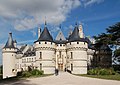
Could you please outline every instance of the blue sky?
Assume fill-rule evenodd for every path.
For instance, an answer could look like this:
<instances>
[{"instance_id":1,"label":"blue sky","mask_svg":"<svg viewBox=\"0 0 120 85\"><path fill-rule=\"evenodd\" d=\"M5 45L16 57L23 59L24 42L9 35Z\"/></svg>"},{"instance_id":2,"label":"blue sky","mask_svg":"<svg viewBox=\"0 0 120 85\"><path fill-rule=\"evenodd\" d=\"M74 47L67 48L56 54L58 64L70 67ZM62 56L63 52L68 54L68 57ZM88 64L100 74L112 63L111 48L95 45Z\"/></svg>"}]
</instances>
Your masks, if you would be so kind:
<instances>
[{"instance_id":1,"label":"blue sky","mask_svg":"<svg viewBox=\"0 0 120 85\"><path fill-rule=\"evenodd\" d=\"M46 19L48 27L53 37L55 38L59 30L59 26L61 23L62 28L61 28L65 36L66 37L67 37L69 30L74 28L76 20L79 24L80 22L83 24L84 32L86 36L92 36L97 35L103 32L105 32L105 29L109 26L114 24L120 21L120 0L0 0L0 30L1 28L0 35L0 51L6 42L8 38L8 33L11 32L13 33L13 38L16 39L19 45L27 43L28 44L32 44L37 38L37 28L39 25L42 29L43 31L44 23L45 19ZM2 62L2 56L0 56L0 65ZM1 50L0 53L1 55Z\"/></svg>"}]
</instances>

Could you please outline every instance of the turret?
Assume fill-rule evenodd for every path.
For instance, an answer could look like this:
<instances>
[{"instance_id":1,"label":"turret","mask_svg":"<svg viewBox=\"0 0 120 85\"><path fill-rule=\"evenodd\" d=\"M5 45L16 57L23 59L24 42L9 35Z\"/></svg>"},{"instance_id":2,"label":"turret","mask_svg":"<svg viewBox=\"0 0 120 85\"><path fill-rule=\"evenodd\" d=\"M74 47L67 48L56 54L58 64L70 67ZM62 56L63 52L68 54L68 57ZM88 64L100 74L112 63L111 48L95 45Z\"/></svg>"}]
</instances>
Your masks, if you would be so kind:
<instances>
[{"instance_id":1,"label":"turret","mask_svg":"<svg viewBox=\"0 0 120 85\"><path fill-rule=\"evenodd\" d=\"M36 61L37 59L36 63L41 63L37 65L38 69L39 70L43 70L45 74L50 74L54 73L55 66L55 62L53 62L53 60L55 57L55 42L54 44L53 39L51 35L48 30L47 25L45 20L45 25L43 31L42 31L40 36L37 41L34 42L34 46L36 51Z\"/></svg>"},{"instance_id":2,"label":"turret","mask_svg":"<svg viewBox=\"0 0 120 85\"><path fill-rule=\"evenodd\" d=\"M79 34L80 38L84 38L84 36L82 24L80 24L78 28L79 28Z\"/></svg>"},{"instance_id":3,"label":"turret","mask_svg":"<svg viewBox=\"0 0 120 85\"><path fill-rule=\"evenodd\" d=\"M6 78L17 76L16 75L15 62L16 58L16 56L15 58L17 50L14 44L14 42L12 38L12 33L9 33L9 37L7 42L5 46L2 50L3 62L3 79Z\"/></svg>"},{"instance_id":4,"label":"turret","mask_svg":"<svg viewBox=\"0 0 120 85\"><path fill-rule=\"evenodd\" d=\"M14 47L17 48L17 41L16 40L12 41L14 42Z\"/></svg>"},{"instance_id":5,"label":"turret","mask_svg":"<svg viewBox=\"0 0 120 85\"><path fill-rule=\"evenodd\" d=\"M41 34L41 29L39 25L38 30L38 38L39 38Z\"/></svg>"},{"instance_id":6,"label":"turret","mask_svg":"<svg viewBox=\"0 0 120 85\"><path fill-rule=\"evenodd\" d=\"M87 52L88 46L87 42L85 38L81 38L79 34L79 27L76 22L76 25L71 35L69 36L67 45L66 49L67 47L67 56L69 63L67 67L69 68L66 68L72 72L70 73L77 74L86 74L87 72Z\"/></svg>"}]
</instances>

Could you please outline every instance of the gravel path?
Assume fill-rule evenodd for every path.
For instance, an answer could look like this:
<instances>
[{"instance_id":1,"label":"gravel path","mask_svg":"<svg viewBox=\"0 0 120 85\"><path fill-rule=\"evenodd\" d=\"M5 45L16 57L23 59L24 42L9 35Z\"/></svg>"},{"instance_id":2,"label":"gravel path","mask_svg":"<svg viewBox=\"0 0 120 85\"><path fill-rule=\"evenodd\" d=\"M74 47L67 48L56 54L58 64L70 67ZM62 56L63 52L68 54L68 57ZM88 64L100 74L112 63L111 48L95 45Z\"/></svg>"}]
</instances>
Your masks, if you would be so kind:
<instances>
[{"instance_id":1,"label":"gravel path","mask_svg":"<svg viewBox=\"0 0 120 85\"><path fill-rule=\"evenodd\" d=\"M4 83L0 83L0 85L120 85L120 81L110 80L99 79L93 78L84 77L78 76L73 75L68 73L63 72L61 73L57 76L53 75L54 76L43 77L35 78L31 78L24 80L17 81L11 82L7 83L9 82Z\"/></svg>"}]
</instances>

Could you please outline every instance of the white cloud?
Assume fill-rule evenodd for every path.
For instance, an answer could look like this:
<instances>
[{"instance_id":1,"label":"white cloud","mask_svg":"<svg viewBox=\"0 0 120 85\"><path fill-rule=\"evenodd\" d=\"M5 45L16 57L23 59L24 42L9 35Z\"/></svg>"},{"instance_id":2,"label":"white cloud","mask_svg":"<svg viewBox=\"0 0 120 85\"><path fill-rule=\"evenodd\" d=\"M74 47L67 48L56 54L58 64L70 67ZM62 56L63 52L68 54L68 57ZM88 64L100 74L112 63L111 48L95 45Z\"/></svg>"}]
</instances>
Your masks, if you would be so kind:
<instances>
[{"instance_id":1,"label":"white cloud","mask_svg":"<svg viewBox=\"0 0 120 85\"><path fill-rule=\"evenodd\" d=\"M15 29L20 31L23 30L30 29L34 28L38 24L43 24L45 19L46 16L46 18L48 23L51 24L55 24L57 25L66 20L66 18L72 9L76 8L76 7L80 6L80 1L78 0L1 0L0 3L0 16L4 17L6 19L10 19L8 20L12 19L14 23L13 26L14 24Z\"/></svg>"},{"instance_id":2,"label":"white cloud","mask_svg":"<svg viewBox=\"0 0 120 85\"><path fill-rule=\"evenodd\" d=\"M4 46L4 44L0 44L0 51Z\"/></svg>"},{"instance_id":3,"label":"white cloud","mask_svg":"<svg viewBox=\"0 0 120 85\"><path fill-rule=\"evenodd\" d=\"M37 34L36 31L32 30L31 29L31 32L33 35L34 38Z\"/></svg>"},{"instance_id":4,"label":"white cloud","mask_svg":"<svg viewBox=\"0 0 120 85\"><path fill-rule=\"evenodd\" d=\"M85 3L84 4L85 7L96 3L98 4L104 1L105 0L81 0Z\"/></svg>"},{"instance_id":5,"label":"white cloud","mask_svg":"<svg viewBox=\"0 0 120 85\"><path fill-rule=\"evenodd\" d=\"M33 29L35 27L39 24L43 24L45 20L45 16L46 17L47 23L55 25L59 25L60 23L64 22L69 15L70 11L78 7L82 4L84 4L84 6L87 6L94 3L99 3L104 0L0 0L0 16L9 21L13 23L12 24L16 30L22 31L23 30Z\"/></svg>"}]
</instances>

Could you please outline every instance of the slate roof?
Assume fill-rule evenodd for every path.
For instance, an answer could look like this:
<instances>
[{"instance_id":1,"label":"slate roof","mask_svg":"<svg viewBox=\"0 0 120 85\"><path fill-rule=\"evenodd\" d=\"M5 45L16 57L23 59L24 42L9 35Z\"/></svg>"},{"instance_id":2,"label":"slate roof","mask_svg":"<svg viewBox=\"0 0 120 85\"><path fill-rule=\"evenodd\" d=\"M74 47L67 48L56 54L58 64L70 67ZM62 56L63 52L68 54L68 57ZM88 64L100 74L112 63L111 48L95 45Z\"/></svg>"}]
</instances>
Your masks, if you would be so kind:
<instances>
[{"instance_id":1,"label":"slate roof","mask_svg":"<svg viewBox=\"0 0 120 85\"><path fill-rule=\"evenodd\" d=\"M38 40L34 42L43 41L48 41L53 42L53 39L48 30L46 26L45 27Z\"/></svg>"},{"instance_id":2,"label":"slate roof","mask_svg":"<svg viewBox=\"0 0 120 85\"><path fill-rule=\"evenodd\" d=\"M54 42L57 44L66 44L68 42L65 40L55 40Z\"/></svg>"},{"instance_id":3,"label":"slate roof","mask_svg":"<svg viewBox=\"0 0 120 85\"><path fill-rule=\"evenodd\" d=\"M14 46L14 42L12 37L12 33L9 33L9 37L7 42L4 48L16 48Z\"/></svg>"},{"instance_id":4,"label":"slate roof","mask_svg":"<svg viewBox=\"0 0 120 85\"><path fill-rule=\"evenodd\" d=\"M80 38L79 33L78 26L76 25L71 35L69 36L68 41L69 42L79 41L83 42L87 42L88 41L84 38Z\"/></svg>"},{"instance_id":5,"label":"slate roof","mask_svg":"<svg viewBox=\"0 0 120 85\"><path fill-rule=\"evenodd\" d=\"M60 30L57 36L56 35L56 40L66 40L61 30Z\"/></svg>"}]
</instances>

